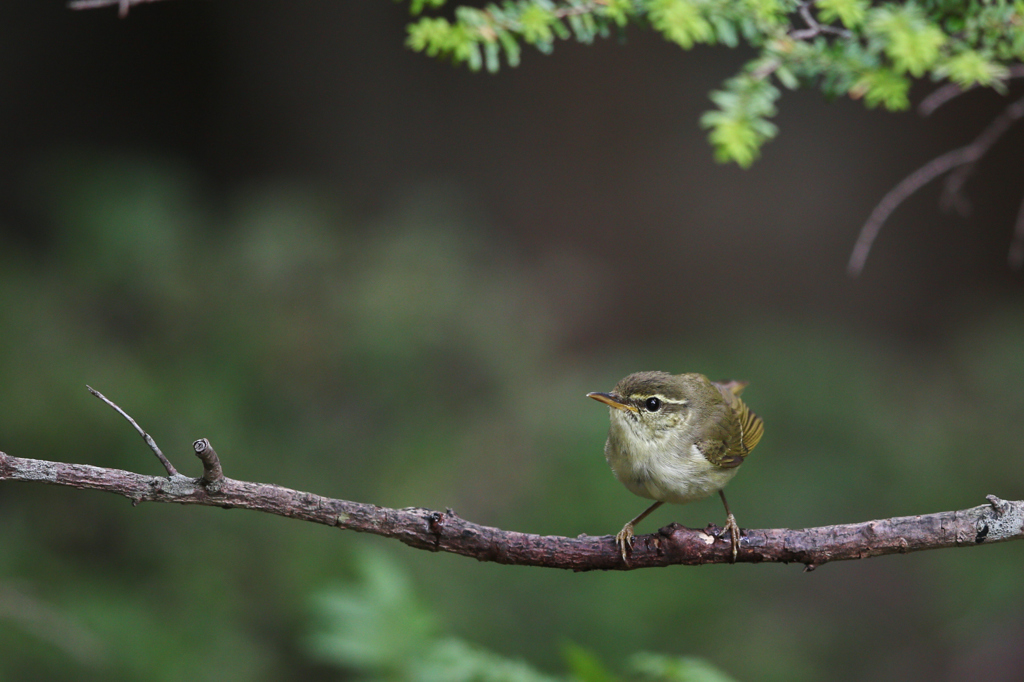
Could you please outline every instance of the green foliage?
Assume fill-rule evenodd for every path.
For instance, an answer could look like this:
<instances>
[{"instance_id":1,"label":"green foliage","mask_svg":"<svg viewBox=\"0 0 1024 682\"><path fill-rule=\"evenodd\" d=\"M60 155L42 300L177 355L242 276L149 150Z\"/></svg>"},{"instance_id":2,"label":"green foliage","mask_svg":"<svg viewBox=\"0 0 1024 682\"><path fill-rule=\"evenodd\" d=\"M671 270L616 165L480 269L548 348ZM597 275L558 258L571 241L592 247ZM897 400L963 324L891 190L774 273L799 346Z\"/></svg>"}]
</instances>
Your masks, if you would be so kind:
<instances>
[{"instance_id":1,"label":"green foliage","mask_svg":"<svg viewBox=\"0 0 1024 682\"><path fill-rule=\"evenodd\" d=\"M911 3L905 6L885 5L871 10L867 23L867 34L869 41L876 50L883 52L891 61L897 73L907 72L914 77L919 77L934 67L940 56L940 51L948 36L935 24L930 21L921 8Z\"/></svg>"},{"instance_id":2,"label":"green foliage","mask_svg":"<svg viewBox=\"0 0 1024 682\"><path fill-rule=\"evenodd\" d=\"M664 34L667 39L687 49L691 48L695 43L709 43L714 41L715 33L710 23L703 14L700 4L687 0L652 0L648 7L649 19L652 27Z\"/></svg>"},{"instance_id":3,"label":"green foliage","mask_svg":"<svg viewBox=\"0 0 1024 682\"><path fill-rule=\"evenodd\" d=\"M563 657L569 669L567 677L556 677L542 673L524 662L507 658L459 638L441 634L435 617L416 596L409 579L396 562L379 552L366 552L357 563L356 579L351 583L318 593L313 600L314 631L306 640L306 648L315 658L355 673L362 679L401 682L618 682L623 679L644 682L730 682L730 678L702 659L641 653L630 658L625 677L616 675L591 651L573 643L564 645Z\"/></svg>"},{"instance_id":4,"label":"green foliage","mask_svg":"<svg viewBox=\"0 0 1024 682\"><path fill-rule=\"evenodd\" d=\"M848 29L856 29L864 23L870 4L867 0L820 0L816 4L818 8L820 20L827 23L838 22Z\"/></svg>"},{"instance_id":5,"label":"green foliage","mask_svg":"<svg viewBox=\"0 0 1024 682\"><path fill-rule=\"evenodd\" d=\"M936 81L948 80L962 87L983 86L1001 90L1010 66L1024 58L1024 2L1001 0L986 2L888 2L874 6L867 0L609 0L509 0L479 9L459 5L454 12L455 22L425 16L409 26L408 46L431 56L443 56L476 70L498 71L502 57L512 67L519 63L522 43L549 54L557 40L575 39L586 44L632 22L649 27L686 50L698 45L750 46L758 53L741 72L710 96L718 108L701 118L719 161L749 166L777 130L770 122L778 95L773 80L789 89L818 86L828 97L846 96L892 110L907 109L911 79L927 77ZM413 14L439 0L411 0Z\"/></svg>"},{"instance_id":6,"label":"green foliage","mask_svg":"<svg viewBox=\"0 0 1024 682\"><path fill-rule=\"evenodd\" d=\"M936 69L936 73L941 76L946 77L964 89L977 85L991 87L1002 90L1004 81L1009 75L1007 67L986 57L980 52L968 49L952 57Z\"/></svg>"},{"instance_id":7,"label":"green foliage","mask_svg":"<svg viewBox=\"0 0 1024 682\"><path fill-rule=\"evenodd\" d=\"M908 96L909 82L898 74L889 69L877 69L879 70L865 72L851 89L851 96L858 97L863 96L867 105L872 109L881 103L889 110L902 110L909 107L909 100Z\"/></svg>"},{"instance_id":8,"label":"green foliage","mask_svg":"<svg viewBox=\"0 0 1024 682\"><path fill-rule=\"evenodd\" d=\"M377 552L367 552L359 562L354 583L322 592L315 596L313 607L316 630L307 640L307 648L314 657L342 668L360 673L364 679L391 680L413 682L555 682L554 678L541 674L522 662L509 660L459 639L440 635L434 614L426 609L415 595L408 577L394 561Z\"/></svg>"},{"instance_id":9,"label":"green foliage","mask_svg":"<svg viewBox=\"0 0 1024 682\"><path fill-rule=\"evenodd\" d=\"M417 15L421 13L426 8L436 9L442 7L445 3L446 0L410 0L410 10L412 14Z\"/></svg>"},{"instance_id":10,"label":"green foliage","mask_svg":"<svg viewBox=\"0 0 1024 682\"><path fill-rule=\"evenodd\" d=\"M712 130L710 137L716 151L716 157L721 161L734 161L743 167L749 166L756 158L763 143L775 135L778 128L767 119L775 114L775 101L779 96L779 90L765 80L746 75L727 80L725 90L712 93L713 101L719 109L705 113L701 120L701 125Z\"/></svg>"},{"instance_id":11,"label":"green foliage","mask_svg":"<svg viewBox=\"0 0 1024 682\"><path fill-rule=\"evenodd\" d=\"M725 674L702 659L691 657L672 657L646 653L640 653L630 657L630 667L636 674L638 681L647 682L733 682L733 678Z\"/></svg>"},{"instance_id":12,"label":"green foliage","mask_svg":"<svg viewBox=\"0 0 1024 682\"><path fill-rule=\"evenodd\" d=\"M396 564L381 554L368 552L360 557L357 567L357 580L354 584L317 595L314 606L314 614L321 627L309 640L309 649L319 657L354 669L374 671L389 676L398 675L410 661L423 656L436 636L437 627L433 615L417 600L407 577Z\"/></svg>"},{"instance_id":13,"label":"green foliage","mask_svg":"<svg viewBox=\"0 0 1024 682\"><path fill-rule=\"evenodd\" d=\"M574 643L568 643L563 648L563 657L567 664L575 681L580 682L616 682L616 678L595 653Z\"/></svg>"}]
</instances>

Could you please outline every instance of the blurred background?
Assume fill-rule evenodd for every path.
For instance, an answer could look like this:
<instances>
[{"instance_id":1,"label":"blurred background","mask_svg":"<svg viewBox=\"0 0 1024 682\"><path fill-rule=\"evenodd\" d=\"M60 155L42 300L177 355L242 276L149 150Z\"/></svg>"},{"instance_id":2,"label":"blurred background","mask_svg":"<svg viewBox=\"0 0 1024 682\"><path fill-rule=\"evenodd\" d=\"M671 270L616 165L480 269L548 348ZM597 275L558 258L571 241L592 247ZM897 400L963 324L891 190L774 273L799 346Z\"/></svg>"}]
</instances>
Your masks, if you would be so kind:
<instances>
[{"instance_id":1,"label":"blurred background","mask_svg":"<svg viewBox=\"0 0 1024 682\"><path fill-rule=\"evenodd\" d=\"M715 164L698 120L712 91L748 57L726 49L681 50L642 30L588 47L566 43L493 76L455 69L404 49L407 8L391 2L175 0L137 7L122 21L113 9L71 13L57 0L0 4L0 449L12 455L163 473L126 422L85 391L88 382L134 415L184 474L200 474L190 442L207 436L221 455L227 475L386 506L450 507L473 522L546 535L612 534L648 504L617 484L602 457L608 410L583 397L643 368L750 380L745 399L766 422L766 437L728 489L731 505L743 527L803 527L949 510L1024 496L1024 465L1017 428L1024 417L1023 277L1005 264L1021 194L1020 129L1009 133L966 186L974 211L966 218L940 212L936 185L909 200L886 225L859 280L844 269L858 229L883 194L926 160L971 140L1008 102L993 92L969 92L925 120L798 91L781 99L780 134L750 171ZM491 564L410 549L394 542L253 513L149 504L137 508L110 494L7 482L0 487L0 678L5 680L690 679L788 680L1017 680L1024 676L1024 545L1016 543L827 565L806 575L800 566L746 565L581 574ZM718 499L658 510L640 529L724 522Z\"/></svg>"}]
</instances>

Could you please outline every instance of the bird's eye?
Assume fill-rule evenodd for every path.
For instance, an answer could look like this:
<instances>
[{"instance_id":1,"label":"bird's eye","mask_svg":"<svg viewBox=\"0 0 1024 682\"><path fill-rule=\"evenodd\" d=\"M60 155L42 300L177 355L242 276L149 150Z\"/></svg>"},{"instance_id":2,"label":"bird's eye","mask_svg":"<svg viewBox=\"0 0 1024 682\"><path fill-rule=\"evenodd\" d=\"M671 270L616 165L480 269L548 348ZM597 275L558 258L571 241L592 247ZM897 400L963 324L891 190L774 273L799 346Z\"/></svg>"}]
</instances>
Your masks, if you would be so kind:
<instances>
[{"instance_id":1,"label":"bird's eye","mask_svg":"<svg viewBox=\"0 0 1024 682\"><path fill-rule=\"evenodd\" d=\"M646 409L650 412L655 412L659 410L661 406L661 402L657 397L652 397L645 400L645 405Z\"/></svg>"}]
</instances>

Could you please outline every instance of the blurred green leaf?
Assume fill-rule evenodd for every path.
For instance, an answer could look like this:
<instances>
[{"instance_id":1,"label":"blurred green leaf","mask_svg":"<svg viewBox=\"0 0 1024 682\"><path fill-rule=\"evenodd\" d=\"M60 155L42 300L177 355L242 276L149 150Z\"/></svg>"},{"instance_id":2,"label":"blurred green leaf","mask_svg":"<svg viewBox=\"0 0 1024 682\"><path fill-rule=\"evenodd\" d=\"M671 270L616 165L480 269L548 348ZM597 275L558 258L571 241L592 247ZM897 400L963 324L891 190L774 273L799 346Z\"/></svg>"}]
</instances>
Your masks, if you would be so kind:
<instances>
[{"instance_id":1,"label":"blurred green leaf","mask_svg":"<svg viewBox=\"0 0 1024 682\"><path fill-rule=\"evenodd\" d=\"M368 552L358 556L356 564L356 580L351 584L318 594L314 601L314 618L319 625L308 641L309 650L319 658L333 662L343 667L385 677L406 672L413 661L424 657L434 642L438 628L435 618L417 599L407 578L394 562L382 553Z\"/></svg>"},{"instance_id":2,"label":"blurred green leaf","mask_svg":"<svg viewBox=\"0 0 1024 682\"><path fill-rule=\"evenodd\" d=\"M710 42L715 36L711 23L704 17L699 4L693 0L652 0L649 6L649 14L652 27L661 32L670 40L687 49L691 48L694 44Z\"/></svg>"},{"instance_id":3,"label":"blurred green leaf","mask_svg":"<svg viewBox=\"0 0 1024 682\"><path fill-rule=\"evenodd\" d=\"M940 49L948 38L944 32L930 21L922 7L912 2L902 5L888 4L870 10L867 20L869 36L892 60L897 73L908 72L911 76L919 77L935 65L940 55Z\"/></svg>"},{"instance_id":4,"label":"blurred green leaf","mask_svg":"<svg viewBox=\"0 0 1024 682\"><path fill-rule=\"evenodd\" d=\"M615 682L618 678L610 672L602 661L592 652L572 642L562 645L562 655L568 665L569 670L574 680L580 682Z\"/></svg>"},{"instance_id":5,"label":"blurred green leaf","mask_svg":"<svg viewBox=\"0 0 1024 682\"><path fill-rule=\"evenodd\" d=\"M870 6L869 0L818 0L816 5L820 13L821 21L832 22L837 20L849 29L858 28L864 21Z\"/></svg>"},{"instance_id":6,"label":"blurred green leaf","mask_svg":"<svg viewBox=\"0 0 1024 682\"><path fill-rule=\"evenodd\" d=\"M507 659L461 640L453 638L444 638L435 643L429 655L411 665L406 678L410 682L555 682L560 679L540 673L524 662Z\"/></svg>"},{"instance_id":7,"label":"blurred green leaf","mask_svg":"<svg viewBox=\"0 0 1024 682\"><path fill-rule=\"evenodd\" d=\"M354 583L317 594L314 603L314 616L318 630L308 638L307 645L314 656L349 670L359 671L365 678L415 682L555 682L555 678L541 674L525 663L507 659L456 638L439 636L435 618L417 599L407 577L395 562L382 553L369 551L359 557Z\"/></svg>"},{"instance_id":8,"label":"blurred green leaf","mask_svg":"<svg viewBox=\"0 0 1024 682\"><path fill-rule=\"evenodd\" d=\"M672 657L647 653L641 653L633 656L630 660L630 667L638 676L639 680L649 682L734 682L734 678L727 675L705 661L701 659L690 657Z\"/></svg>"}]
</instances>

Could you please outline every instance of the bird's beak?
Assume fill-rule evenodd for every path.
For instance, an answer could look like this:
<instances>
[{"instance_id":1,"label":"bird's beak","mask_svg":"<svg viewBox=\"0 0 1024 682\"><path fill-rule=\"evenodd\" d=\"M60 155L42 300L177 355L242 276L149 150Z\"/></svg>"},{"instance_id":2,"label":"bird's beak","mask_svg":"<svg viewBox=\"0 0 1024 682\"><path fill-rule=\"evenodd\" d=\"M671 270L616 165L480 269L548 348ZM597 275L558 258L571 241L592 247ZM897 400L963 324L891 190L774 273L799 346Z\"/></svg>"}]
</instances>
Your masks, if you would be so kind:
<instances>
[{"instance_id":1,"label":"bird's beak","mask_svg":"<svg viewBox=\"0 0 1024 682\"><path fill-rule=\"evenodd\" d=\"M638 413L637 408L622 402L622 398L616 394L592 392L587 394L588 397L604 403L615 409L626 410L630 411L634 413Z\"/></svg>"}]
</instances>

